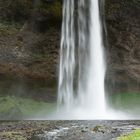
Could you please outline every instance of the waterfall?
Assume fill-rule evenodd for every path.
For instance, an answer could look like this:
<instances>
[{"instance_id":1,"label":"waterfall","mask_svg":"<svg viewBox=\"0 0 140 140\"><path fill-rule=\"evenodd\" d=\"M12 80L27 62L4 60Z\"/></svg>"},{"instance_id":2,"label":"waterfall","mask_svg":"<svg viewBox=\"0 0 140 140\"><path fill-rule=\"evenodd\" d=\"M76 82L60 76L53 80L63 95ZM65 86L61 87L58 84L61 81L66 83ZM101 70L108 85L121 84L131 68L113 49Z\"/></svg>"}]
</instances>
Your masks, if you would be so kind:
<instances>
[{"instance_id":1,"label":"waterfall","mask_svg":"<svg viewBox=\"0 0 140 140\"><path fill-rule=\"evenodd\" d=\"M63 105L67 113L67 114L75 116L79 119L86 118L86 119L90 118L95 119L99 118L104 118L105 112L105 107L106 105L105 100L105 96L104 83L106 66L105 65L104 50L102 32L100 17L99 6L99 0L79 0L76 2L73 0L63 0L63 13L62 34L61 38L60 61L59 77L58 94L58 104L60 109Z\"/></svg>"},{"instance_id":2,"label":"waterfall","mask_svg":"<svg viewBox=\"0 0 140 140\"><path fill-rule=\"evenodd\" d=\"M63 102L67 107L71 106L72 103L74 98L73 82L74 80L75 62L75 39L74 22L74 0L64 0L63 3L63 15L62 32L61 42L60 59L60 63L59 80L58 98L58 103L62 103Z\"/></svg>"},{"instance_id":3,"label":"waterfall","mask_svg":"<svg viewBox=\"0 0 140 140\"><path fill-rule=\"evenodd\" d=\"M105 63L103 40L102 33L100 17L99 10L99 0L91 0L90 15L91 19L90 26L90 44L89 64L89 68L87 76L87 92L86 98L87 96L87 103L89 108L90 106L93 108L93 112L98 116L106 115L105 114L105 105L106 107L105 100L105 91L104 86L105 72L106 68Z\"/></svg>"}]
</instances>

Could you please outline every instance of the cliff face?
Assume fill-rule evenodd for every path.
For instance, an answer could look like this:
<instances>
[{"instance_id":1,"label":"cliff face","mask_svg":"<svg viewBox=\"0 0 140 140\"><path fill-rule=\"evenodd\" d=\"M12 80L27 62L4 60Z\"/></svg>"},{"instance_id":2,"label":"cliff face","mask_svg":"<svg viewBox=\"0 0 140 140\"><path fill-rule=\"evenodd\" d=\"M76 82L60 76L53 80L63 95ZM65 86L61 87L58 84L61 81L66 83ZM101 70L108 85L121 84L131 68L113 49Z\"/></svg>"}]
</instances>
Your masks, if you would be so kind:
<instances>
[{"instance_id":1,"label":"cliff face","mask_svg":"<svg viewBox=\"0 0 140 140\"><path fill-rule=\"evenodd\" d=\"M49 84L56 81L58 58L60 40L61 26L61 2L58 0L52 1L54 0L15 0L14 2L10 0L0 1L0 74L3 75L21 78L24 79L45 79Z\"/></svg>"},{"instance_id":2,"label":"cliff face","mask_svg":"<svg viewBox=\"0 0 140 140\"><path fill-rule=\"evenodd\" d=\"M107 35L108 42L107 49L108 54L107 58L108 64L107 79L108 85L109 85L111 89L122 90L131 90L135 91L136 90L140 90L140 15L139 17L140 9L140 1L136 0L126 0L128 1L122 0L121 1L115 0L106 0L106 11L105 16L106 14Z\"/></svg>"},{"instance_id":3,"label":"cliff face","mask_svg":"<svg viewBox=\"0 0 140 140\"><path fill-rule=\"evenodd\" d=\"M15 2L8 0L0 1L0 75L13 75L17 77L28 78L41 79L45 79L49 82L51 80L56 81L57 77L57 71L56 71L58 63L59 53L61 25L61 7L61 0L15 0ZM140 24L140 19L139 15L140 11L140 0L105 0L105 15L107 31L107 38L108 42L106 46L107 60L107 64L108 66L106 82L109 90L120 91L127 90L140 91Z\"/></svg>"}]
</instances>

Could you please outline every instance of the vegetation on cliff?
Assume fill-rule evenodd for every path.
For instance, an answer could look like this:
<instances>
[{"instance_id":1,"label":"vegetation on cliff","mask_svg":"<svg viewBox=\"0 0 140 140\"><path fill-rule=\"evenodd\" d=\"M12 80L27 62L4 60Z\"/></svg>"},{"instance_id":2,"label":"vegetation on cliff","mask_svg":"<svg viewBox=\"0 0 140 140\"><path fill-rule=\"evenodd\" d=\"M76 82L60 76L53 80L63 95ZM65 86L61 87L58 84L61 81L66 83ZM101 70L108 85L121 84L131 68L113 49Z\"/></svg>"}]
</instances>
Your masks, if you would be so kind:
<instances>
[{"instance_id":1,"label":"vegetation on cliff","mask_svg":"<svg viewBox=\"0 0 140 140\"><path fill-rule=\"evenodd\" d=\"M43 16L47 18L49 17L47 16L52 16L52 18L59 18L60 20L61 14L61 4L60 0L51 1L39 0L13 0L15 1L9 0L3 0L5 1L0 1L0 20L1 22L5 21L10 22L17 22L24 23L26 19L27 20L32 17L35 12L38 16L38 13Z\"/></svg>"},{"instance_id":2,"label":"vegetation on cliff","mask_svg":"<svg viewBox=\"0 0 140 140\"><path fill-rule=\"evenodd\" d=\"M138 0L110 0L106 0L105 6L106 4L105 12L106 10L105 16L106 20L107 32L107 36L108 44L106 50L107 48L107 52L108 58L107 56L108 66L107 77L108 85L110 85L110 89L118 90L139 91L140 85L139 87L140 81L140 51L140 46L139 48L140 40L140 20L139 16L140 10L140 1Z\"/></svg>"},{"instance_id":3,"label":"vegetation on cliff","mask_svg":"<svg viewBox=\"0 0 140 140\"><path fill-rule=\"evenodd\" d=\"M0 74L5 75L14 76L22 78L45 79L48 81L56 81L57 57L58 59L60 33L61 15L61 4L59 0L52 1L36 0L35 1L31 0L21 0L23 1L17 0L13 1L9 0L0 1Z\"/></svg>"},{"instance_id":4,"label":"vegetation on cliff","mask_svg":"<svg viewBox=\"0 0 140 140\"><path fill-rule=\"evenodd\" d=\"M62 1L58 0L13 0L6 0L4 1L0 1L0 19L1 27L0 31L1 37L0 44L2 46L7 42L5 46L10 48L5 50L11 52L15 51L18 55L16 57L20 56L24 57L32 56L35 58L43 57L43 58L47 56L53 60L53 63L47 63L47 66L50 67L48 71L49 75L46 77L51 77L52 73L56 73L56 66L58 61L59 43L61 26L62 10ZM137 0L117 1L111 0L106 0L105 5L105 15L107 30L107 37L108 43L106 47L108 65L107 78L107 85L110 85L109 89L119 90L128 89L130 92L129 88L138 92L140 80L139 82L140 71L139 69L140 63L139 37L140 27L140 21L139 17L140 7L140 2ZM12 34L14 29L13 27L7 30L4 26L8 23L20 27L18 31L16 29L16 33ZM2 42L3 38L2 36L3 34L7 35L7 39ZM8 37L7 32L11 34L11 37ZM13 41L17 43L11 43L10 40L15 40ZM1 52L4 52L2 47L0 48ZM50 61L48 58L44 61ZM52 78L53 80L56 76L56 74ZM11 55L9 52L7 55ZM45 65L43 64L43 65L45 69ZM20 46L19 48L16 46ZM54 54L52 55L52 51Z\"/></svg>"}]
</instances>

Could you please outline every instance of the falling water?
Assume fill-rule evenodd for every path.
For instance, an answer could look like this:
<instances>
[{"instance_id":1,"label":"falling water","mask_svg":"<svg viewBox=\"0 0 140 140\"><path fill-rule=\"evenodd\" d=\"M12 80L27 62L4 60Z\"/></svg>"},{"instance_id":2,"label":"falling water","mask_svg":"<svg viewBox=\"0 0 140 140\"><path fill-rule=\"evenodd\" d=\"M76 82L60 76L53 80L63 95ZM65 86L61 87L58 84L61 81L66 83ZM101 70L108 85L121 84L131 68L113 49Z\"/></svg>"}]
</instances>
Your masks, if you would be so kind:
<instances>
[{"instance_id":1,"label":"falling water","mask_svg":"<svg viewBox=\"0 0 140 140\"><path fill-rule=\"evenodd\" d=\"M101 115L105 112L105 91L104 87L105 71L106 67L105 69L104 53L103 49L102 33L100 21L99 10L99 0L91 0L91 7L90 11L91 15L90 34L90 48L89 61L90 59L89 65L88 82L87 80L88 85L87 90L87 103L92 103L92 107L94 111L95 109L94 113Z\"/></svg>"},{"instance_id":2,"label":"falling water","mask_svg":"<svg viewBox=\"0 0 140 140\"><path fill-rule=\"evenodd\" d=\"M89 116L92 112L93 115L99 116L103 114L105 110L105 95L104 88L105 66L103 48L102 37L102 33L100 20L99 7L99 0L90 0L90 4L89 17L89 22L87 22L87 17L88 13L85 7L88 0L79 0L77 4L78 13L77 14L77 31L75 28L76 19L75 18L75 4L74 0L65 0L63 4L63 13L62 36L61 41L60 64L59 80L58 99L58 105L62 104L67 107L67 111L71 112L73 107L76 106L79 110L84 109L86 113L89 109ZM78 36L76 39L76 35ZM88 30L89 28L89 34Z\"/></svg>"},{"instance_id":3,"label":"falling water","mask_svg":"<svg viewBox=\"0 0 140 140\"><path fill-rule=\"evenodd\" d=\"M65 119L105 119L106 113L105 92L104 85L105 73L106 69L104 53L103 39L102 34L102 30L100 16L99 5L102 0L77 0L79 1L71 0L63 0L63 12L62 35L61 39L60 62L59 78L58 95L58 105L59 111L61 115L60 118Z\"/></svg>"},{"instance_id":4,"label":"falling water","mask_svg":"<svg viewBox=\"0 0 140 140\"><path fill-rule=\"evenodd\" d=\"M63 102L67 107L71 106L74 99L74 95L73 84L74 79L75 63L75 39L74 22L74 0L64 0L63 13L62 33L61 42L60 59L60 65L59 80L59 84L58 99L58 103L62 103Z\"/></svg>"}]
</instances>

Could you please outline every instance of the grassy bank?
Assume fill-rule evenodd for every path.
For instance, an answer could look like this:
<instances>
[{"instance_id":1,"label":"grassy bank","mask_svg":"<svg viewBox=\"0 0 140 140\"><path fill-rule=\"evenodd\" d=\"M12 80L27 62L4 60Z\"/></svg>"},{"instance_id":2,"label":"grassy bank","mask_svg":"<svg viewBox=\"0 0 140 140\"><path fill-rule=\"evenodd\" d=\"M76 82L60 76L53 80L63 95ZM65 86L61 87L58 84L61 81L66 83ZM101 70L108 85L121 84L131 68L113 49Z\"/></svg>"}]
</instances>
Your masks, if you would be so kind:
<instances>
[{"instance_id":1,"label":"grassy bank","mask_svg":"<svg viewBox=\"0 0 140 140\"><path fill-rule=\"evenodd\" d=\"M8 96L4 97L0 97L0 107L1 105L0 112L0 119L22 119L27 118L27 119L32 117L33 119L36 116L42 116L52 112L56 105L53 103L49 103L40 101L36 101L31 99L17 97L11 96Z\"/></svg>"},{"instance_id":2,"label":"grassy bank","mask_svg":"<svg viewBox=\"0 0 140 140\"><path fill-rule=\"evenodd\" d=\"M118 138L117 140L140 140L140 129L138 129L133 131L129 134L128 135L124 135Z\"/></svg>"}]
</instances>

